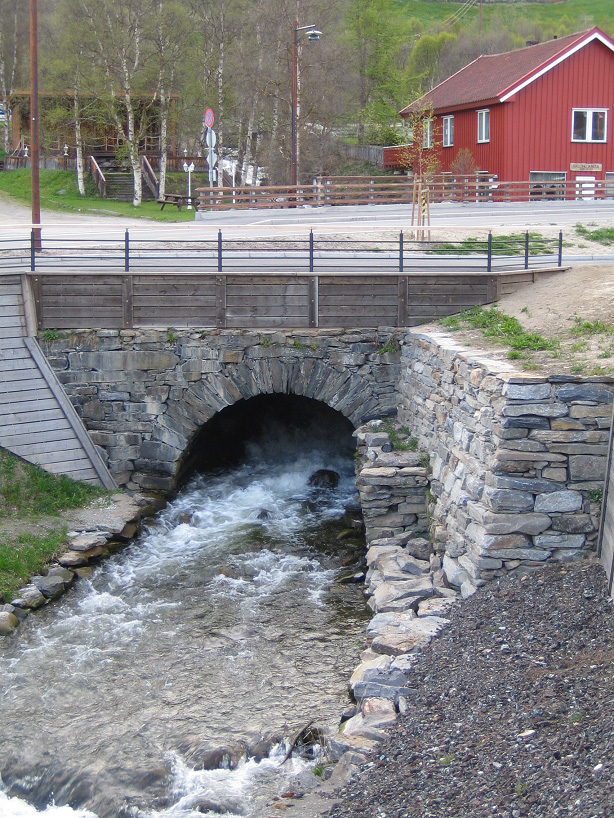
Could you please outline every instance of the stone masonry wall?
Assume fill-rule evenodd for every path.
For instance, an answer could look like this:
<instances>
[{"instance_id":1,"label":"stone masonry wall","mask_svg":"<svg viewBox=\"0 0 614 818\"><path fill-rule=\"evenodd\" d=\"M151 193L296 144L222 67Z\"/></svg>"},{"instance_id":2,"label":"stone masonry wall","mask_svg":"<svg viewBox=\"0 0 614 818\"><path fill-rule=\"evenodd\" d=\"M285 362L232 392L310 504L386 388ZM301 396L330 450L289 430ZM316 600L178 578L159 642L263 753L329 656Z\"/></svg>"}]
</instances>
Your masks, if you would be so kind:
<instances>
[{"instance_id":1,"label":"stone masonry wall","mask_svg":"<svg viewBox=\"0 0 614 818\"><path fill-rule=\"evenodd\" d=\"M459 588L465 578L477 583L503 572L577 555L582 549L594 547L599 525L599 496L603 489L614 388L613 380L567 376L544 376L513 371L511 362L460 347L448 334L415 330L408 333L402 349L402 371L399 386L399 421L407 427L431 457L432 529L449 583Z\"/></svg>"},{"instance_id":2,"label":"stone masonry wall","mask_svg":"<svg viewBox=\"0 0 614 818\"><path fill-rule=\"evenodd\" d=\"M370 418L395 414L397 402L396 384L400 375L398 330L382 328L375 330L234 331L230 330L86 330L63 334L55 340L40 340L44 351L118 483L132 490L173 491L183 456L201 427L221 410L239 400L262 394L280 393L302 395L325 403L349 418L356 427Z\"/></svg>"}]
</instances>

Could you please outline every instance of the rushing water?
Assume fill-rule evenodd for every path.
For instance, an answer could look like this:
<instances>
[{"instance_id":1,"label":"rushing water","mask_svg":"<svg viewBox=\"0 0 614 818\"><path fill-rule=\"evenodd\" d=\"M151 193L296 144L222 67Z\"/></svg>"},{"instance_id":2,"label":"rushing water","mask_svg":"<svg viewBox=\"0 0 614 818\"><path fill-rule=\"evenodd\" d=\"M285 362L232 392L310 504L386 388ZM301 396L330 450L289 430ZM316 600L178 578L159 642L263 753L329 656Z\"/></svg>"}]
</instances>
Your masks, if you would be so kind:
<instances>
[{"instance_id":1,"label":"rushing water","mask_svg":"<svg viewBox=\"0 0 614 818\"><path fill-rule=\"evenodd\" d=\"M347 681L363 646L365 611L361 588L334 583L343 565L351 561L351 546L338 539L344 508L354 498L353 467L347 444L337 445L337 434L318 440L294 433L285 439L278 432L272 444L252 444L244 463L230 470L196 476L131 546L100 565L90 580L80 580L61 601L31 615L14 637L0 642L0 769L6 790L0 786L0 815L5 818L51 814L54 818L83 817L189 818L205 815L261 815L266 801L289 787L301 789L310 775L303 760L293 758L282 765L285 752L283 741L309 722L334 728L347 701ZM317 468L333 468L342 475L336 490L312 489L307 478Z\"/></svg>"}]
</instances>

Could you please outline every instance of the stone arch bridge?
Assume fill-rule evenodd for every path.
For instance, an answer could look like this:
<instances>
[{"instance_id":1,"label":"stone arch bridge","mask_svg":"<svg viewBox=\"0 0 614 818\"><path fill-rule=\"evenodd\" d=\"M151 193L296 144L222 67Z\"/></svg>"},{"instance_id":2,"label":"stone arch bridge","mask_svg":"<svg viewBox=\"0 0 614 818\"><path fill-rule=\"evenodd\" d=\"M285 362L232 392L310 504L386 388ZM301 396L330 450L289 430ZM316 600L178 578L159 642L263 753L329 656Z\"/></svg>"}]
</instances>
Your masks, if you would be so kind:
<instances>
[{"instance_id":1,"label":"stone arch bridge","mask_svg":"<svg viewBox=\"0 0 614 818\"><path fill-rule=\"evenodd\" d=\"M228 406L262 395L279 394L301 396L321 402L345 416L356 427L367 420L396 413L402 331L382 328L375 330L316 330L260 332L238 330L184 331L176 335L166 330L106 330L73 332L55 340L43 343L44 351L97 446L103 450L109 470L119 485L172 492L182 478L203 425Z\"/></svg>"}]
</instances>

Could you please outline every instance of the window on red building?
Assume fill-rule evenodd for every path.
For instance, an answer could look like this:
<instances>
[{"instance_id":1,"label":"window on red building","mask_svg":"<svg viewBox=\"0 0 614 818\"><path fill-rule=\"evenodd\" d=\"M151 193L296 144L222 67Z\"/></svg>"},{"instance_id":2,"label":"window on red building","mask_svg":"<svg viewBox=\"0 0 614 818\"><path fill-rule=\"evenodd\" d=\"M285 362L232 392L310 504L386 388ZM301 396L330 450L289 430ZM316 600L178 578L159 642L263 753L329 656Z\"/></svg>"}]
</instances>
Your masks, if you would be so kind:
<instances>
[{"instance_id":1,"label":"window on red building","mask_svg":"<svg viewBox=\"0 0 614 818\"><path fill-rule=\"evenodd\" d=\"M490 142L490 113L489 109L477 110L477 139L478 143Z\"/></svg>"},{"instance_id":2,"label":"window on red building","mask_svg":"<svg viewBox=\"0 0 614 818\"><path fill-rule=\"evenodd\" d=\"M603 109L572 109L572 142L606 142L607 128L607 111Z\"/></svg>"}]
</instances>

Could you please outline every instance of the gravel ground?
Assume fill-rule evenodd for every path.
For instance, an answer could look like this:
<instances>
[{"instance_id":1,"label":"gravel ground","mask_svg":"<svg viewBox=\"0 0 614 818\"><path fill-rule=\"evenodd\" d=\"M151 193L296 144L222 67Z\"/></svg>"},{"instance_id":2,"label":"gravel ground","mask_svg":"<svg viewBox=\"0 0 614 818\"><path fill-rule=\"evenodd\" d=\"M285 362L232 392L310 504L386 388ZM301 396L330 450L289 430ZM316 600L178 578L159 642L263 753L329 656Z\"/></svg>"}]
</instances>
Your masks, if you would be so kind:
<instances>
[{"instance_id":1,"label":"gravel ground","mask_svg":"<svg viewBox=\"0 0 614 818\"><path fill-rule=\"evenodd\" d=\"M486 586L453 609L450 626L423 651L410 684L416 689L413 705L400 720L374 759L353 782L334 794L337 804L326 813L331 818L471 817L500 816L507 818L565 816L580 818L614 815L614 609L607 592L604 570L594 559L576 563L554 564L536 574L510 576Z\"/></svg>"}]
</instances>

